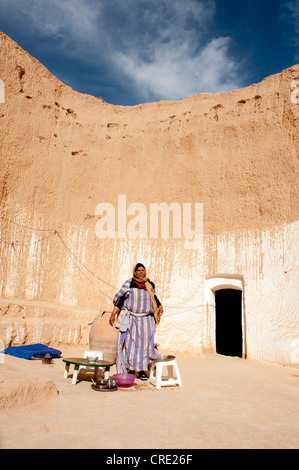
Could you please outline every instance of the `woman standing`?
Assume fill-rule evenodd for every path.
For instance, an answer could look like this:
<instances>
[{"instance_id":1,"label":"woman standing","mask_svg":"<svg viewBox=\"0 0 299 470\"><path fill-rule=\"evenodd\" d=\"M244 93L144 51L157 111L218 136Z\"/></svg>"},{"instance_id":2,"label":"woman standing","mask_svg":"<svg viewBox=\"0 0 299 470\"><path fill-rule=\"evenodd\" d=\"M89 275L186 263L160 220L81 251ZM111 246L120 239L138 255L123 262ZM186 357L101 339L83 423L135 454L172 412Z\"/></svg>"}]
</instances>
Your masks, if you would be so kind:
<instances>
[{"instance_id":1,"label":"woman standing","mask_svg":"<svg viewBox=\"0 0 299 470\"><path fill-rule=\"evenodd\" d=\"M155 353L154 342L155 329L160 320L163 310L161 303L155 294L155 286L146 275L146 270L143 264L137 263L133 270L133 277L127 280L116 294L113 300L114 308L110 317L110 324L113 326L118 315L116 326L119 330L117 343L116 360L117 373L133 373L138 372L138 377L142 380L147 380L148 377L144 371L149 369L149 356Z\"/></svg>"}]
</instances>

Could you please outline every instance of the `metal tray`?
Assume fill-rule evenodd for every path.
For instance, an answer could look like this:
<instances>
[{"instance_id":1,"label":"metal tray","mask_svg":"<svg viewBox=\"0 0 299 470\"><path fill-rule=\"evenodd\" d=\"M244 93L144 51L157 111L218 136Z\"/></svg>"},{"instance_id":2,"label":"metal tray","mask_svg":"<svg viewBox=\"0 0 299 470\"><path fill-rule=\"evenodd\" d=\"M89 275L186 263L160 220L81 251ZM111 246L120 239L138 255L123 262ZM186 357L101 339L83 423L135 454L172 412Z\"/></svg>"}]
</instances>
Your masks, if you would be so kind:
<instances>
[{"instance_id":1,"label":"metal tray","mask_svg":"<svg viewBox=\"0 0 299 470\"><path fill-rule=\"evenodd\" d=\"M91 387L93 390L97 391L106 392L110 392L118 390L117 386L113 387L114 388L109 388L106 386L97 386L92 384Z\"/></svg>"}]
</instances>

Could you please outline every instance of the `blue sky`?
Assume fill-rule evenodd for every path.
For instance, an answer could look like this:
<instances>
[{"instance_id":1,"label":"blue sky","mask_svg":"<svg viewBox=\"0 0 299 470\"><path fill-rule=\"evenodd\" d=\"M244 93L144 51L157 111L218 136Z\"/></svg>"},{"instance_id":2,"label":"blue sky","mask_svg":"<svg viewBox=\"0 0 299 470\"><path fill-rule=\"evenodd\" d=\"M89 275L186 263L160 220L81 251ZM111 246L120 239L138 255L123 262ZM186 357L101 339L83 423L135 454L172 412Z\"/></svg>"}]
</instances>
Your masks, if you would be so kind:
<instances>
[{"instance_id":1,"label":"blue sky","mask_svg":"<svg viewBox=\"0 0 299 470\"><path fill-rule=\"evenodd\" d=\"M243 87L259 81L299 62L299 0L0 0L0 29L45 66L64 83L78 91L96 96L112 104L129 105L162 100L179 100L200 92L216 93Z\"/></svg>"}]
</instances>

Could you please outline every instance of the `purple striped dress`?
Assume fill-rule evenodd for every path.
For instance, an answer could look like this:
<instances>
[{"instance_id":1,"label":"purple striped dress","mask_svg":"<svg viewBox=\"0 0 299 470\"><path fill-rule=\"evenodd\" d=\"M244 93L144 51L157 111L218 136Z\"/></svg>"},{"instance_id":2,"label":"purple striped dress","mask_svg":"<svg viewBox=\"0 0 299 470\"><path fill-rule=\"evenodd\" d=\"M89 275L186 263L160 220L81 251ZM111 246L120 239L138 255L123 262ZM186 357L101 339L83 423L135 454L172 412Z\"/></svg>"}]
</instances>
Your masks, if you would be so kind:
<instances>
[{"instance_id":1,"label":"purple striped dress","mask_svg":"<svg viewBox=\"0 0 299 470\"><path fill-rule=\"evenodd\" d=\"M116 294L113 300L113 304L121 308L120 317L126 316L126 328L121 327L118 334L116 357L116 367L118 373L126 373L128 369L136 371L148 370L149 366L149 356L156 353L154 346L155 322L150 296L146 290L142 288L132 287L132 279L129 279Z\"/></svg>"}]
</instances>

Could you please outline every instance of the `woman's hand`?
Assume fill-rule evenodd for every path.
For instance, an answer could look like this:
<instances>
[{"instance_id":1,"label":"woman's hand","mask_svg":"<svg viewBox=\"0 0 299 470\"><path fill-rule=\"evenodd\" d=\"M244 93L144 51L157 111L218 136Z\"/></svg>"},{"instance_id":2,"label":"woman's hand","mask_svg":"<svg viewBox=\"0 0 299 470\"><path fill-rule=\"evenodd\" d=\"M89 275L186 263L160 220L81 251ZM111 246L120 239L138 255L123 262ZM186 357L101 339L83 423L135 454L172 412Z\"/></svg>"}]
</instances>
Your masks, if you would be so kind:
<instances>
[{"instance_id":1,"label":"woman's hand","mask_svg":"<svg viewBox=\"0 0 299 470\"><path fill-rule=\"evenodd\" d=\"M110 325L113 326L114 326L115 321L115 317L116 315L112 313L111 314L109 320Z\"/></svg>"},{"instance_id":2,"label":"woman's hand","mask_svg":"<svg viewBox=\"0 0 299 470\"><path fill-rule=\"evenodd\" d=\"M119 308L115 306L110 316L109 322L111 326L114 326L115 320L116 315L118 314L120 310Z\"/></svg>"}]
</instances>

